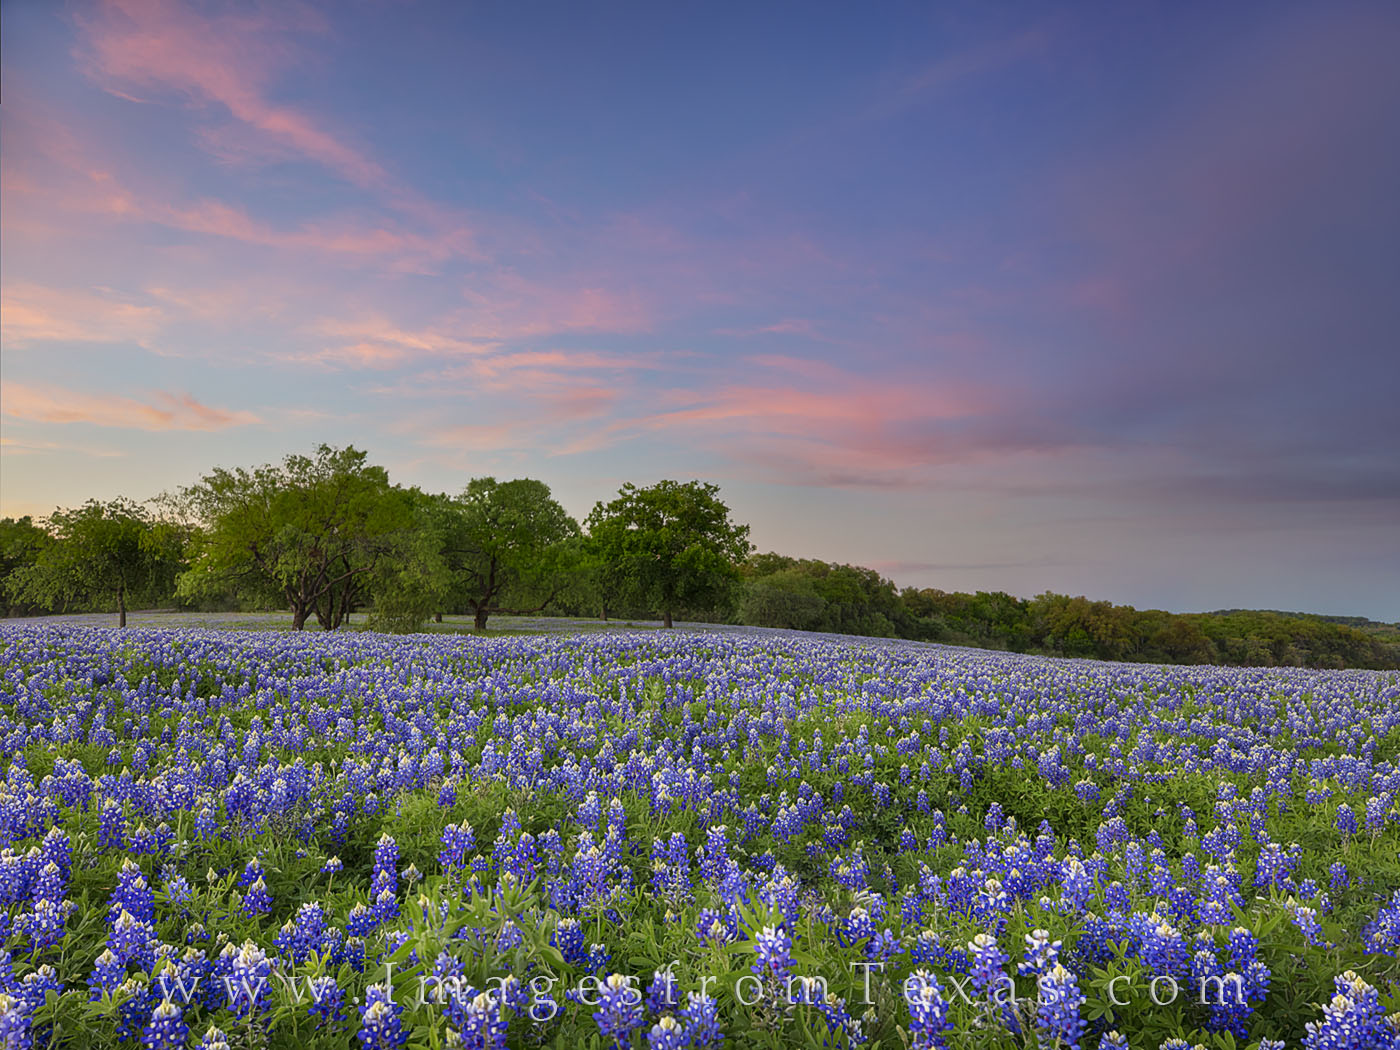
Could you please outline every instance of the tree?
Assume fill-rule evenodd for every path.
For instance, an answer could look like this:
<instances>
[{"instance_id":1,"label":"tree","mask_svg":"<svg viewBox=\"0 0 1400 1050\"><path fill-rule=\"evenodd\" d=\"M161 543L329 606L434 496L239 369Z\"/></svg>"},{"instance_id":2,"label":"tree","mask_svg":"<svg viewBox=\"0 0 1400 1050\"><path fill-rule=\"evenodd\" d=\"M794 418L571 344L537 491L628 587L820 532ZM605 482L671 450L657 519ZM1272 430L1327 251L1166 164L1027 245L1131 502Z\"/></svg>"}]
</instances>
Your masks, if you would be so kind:
<instances>
[{"instance_id":1,"label":"tree","mask_svg":"<svg viewBox=\"0 0 1400 1050\"><path fill-rule=\"evenodd\" d=\"M794 568L789 568L746 580L739 611L740 622L750 625L813 631L826 629L827 603L818 593L811 577Z\"/></svg>"},{"instance_id":2,"label":"tree","mask_svg":"<svg viewBox=\"0 0 1400 1050\"><path fill-rule=\"evenodd\" d=\"M6 599L5 614L36 612L47 610L50 605L20 598L16 591L21 581L18 573L36 563L42 553L52 542L52 538L46 530L33 522L30 516L0 519L0 594Z\"/></svg>"},{"instance_id":3,"label":"tree","mask_svg":"<svg viewBox=\"0 0 1400 1050\"><path fill-rule=\"evenodd\" d=\"M440 622L443 609L451 599L453 579L446 563L443 547L452 515L451 497L425 493L415 487L406 490L412 505L413 523L400 557L381 560L367 585L373 596L373 607L369 619L369 628L379 631L409 633L420 630L427 619L433 615Z\"/></svg>"},{"instance_id":4,"label":"tree","mask_svg":"<svg viewBox=\"0 0 1400 1050\"><path fill-rule=\"evenodd\" d=\"M371 596L370 586L390 563L402 564L413 539L413 499L405 490L392 486L384 469L366 464L366 452L321 444L313 456L289 455L280 466L266 465L252 470L219 468L182 492L186 504L205 528L197 543L193 568L180 581L184 594L232 588L248 596L279 596L292 613L293 628L300 631L313 613L324 630L336 629Z\"/></svg>"},{"instance_id":5,"label":"tree","mask_svg":"<svg viewBox=\"0 0 1400 1050\"><path fill-rule=\"evenodd\" d=\"M46 607L76 601L115 602L120 627L126 627L128 600L167 593L181 565L181 545L178 530L151 517L140 504L118 498L106 503L93 500L76 509L55 511L45 522L53 541L42 547L33 563L17 571L12 577L15 596Z\"/></svg>"},{"instance_id":6,"label":"tree","mask_svg":"<svg viewBox=\"0 0 1400 1050\"><path fill-rule=\"evenodd\" d=\"M718 499L718 487L710 483L663 481L644 489L629 483L622 486L616 499L595 506L588 520L589 540L621 590L662 612L664 626L671 629L676 608L711 609L733 604L740 578L740 566L751 550L748 526L731 523L727 506Z\"/></svg>"},{"instance_id":7,"label":"tree","mask_svg":"<svg viewBox=\"0 0 1400 1050\"><path fill-rule=\"evenodd\" d=\"M552 497L548 485L535 479L521 479L499 482L493 477L472 479L461 497L448 503L442 552L455 596L474 613L474 630L484 631L490 614L525 614L543 610L567 582L567 566L577 546L568 542L579 535L579 526Z\"/></svg>"}]
</instances>

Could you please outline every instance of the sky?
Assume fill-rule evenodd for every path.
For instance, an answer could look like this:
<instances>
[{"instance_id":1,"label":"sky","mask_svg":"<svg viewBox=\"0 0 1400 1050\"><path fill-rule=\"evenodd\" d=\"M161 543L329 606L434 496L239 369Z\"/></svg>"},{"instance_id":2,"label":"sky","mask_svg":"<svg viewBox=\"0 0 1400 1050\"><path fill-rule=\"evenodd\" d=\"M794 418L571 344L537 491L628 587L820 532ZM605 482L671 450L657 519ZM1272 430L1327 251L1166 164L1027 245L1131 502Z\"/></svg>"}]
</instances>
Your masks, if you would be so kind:
<instances>
[{"instance_id":1,"label":"sky","mask_svg":"<svg viewBox=\"0 0 1400 1050\"><path fill-rule=\"evenodd\" d=\"M43 514L93 498L156 496L219 466L255 466L326 443L362 447L400 483L456 492L473 476L540 477L578 518L624 482L712 480L759 549L875 567L903 586L1069 593L1178 612L1249 606L1400 619L1400 51L1400 7L1393 3L753 4L186 3L175 0L6 0L0 49L0 515Z\"/></svg>"}]
</instances>

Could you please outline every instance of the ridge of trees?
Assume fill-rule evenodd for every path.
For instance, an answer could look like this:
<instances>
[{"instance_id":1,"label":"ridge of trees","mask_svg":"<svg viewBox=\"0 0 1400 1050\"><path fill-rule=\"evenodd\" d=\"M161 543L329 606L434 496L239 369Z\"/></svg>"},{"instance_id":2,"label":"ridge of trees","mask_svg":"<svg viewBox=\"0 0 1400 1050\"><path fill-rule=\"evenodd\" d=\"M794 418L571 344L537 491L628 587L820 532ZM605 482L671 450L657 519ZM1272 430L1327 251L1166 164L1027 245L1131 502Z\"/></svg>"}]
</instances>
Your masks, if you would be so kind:
<instances>
[{"instance_id":1,"label":"ridge of trees","mask_svg":"<svg viewBox=\"0 0 1400 1050\"><path fill-rule=\"evenodd\" d=\"M581 527L537 479L474 478L455 496L399 486L361 450L320 445L311 455L289 455L279 464L211 471L191 485L141 505L123 498L55 512L44 520L0 518L0 599L6 615L115 610L123 627L130 607L156 604L205 609L287 609L297 630L314 620L323 630L337 630L362 611L376 630L413 631L446 614L470 614L476 630L484 632L492 615L540 613L595 617L661 618L666 628L681 619L929 641L1030 653L1126 661L1400 669L1400 626L1349 617L1238 609L1179 615L1046 592L1028 600L1000 592L900 588L873 569L752 551L747 525L733 521L714 484L665 480L644 488L625 483L612 500L598 502Z\"/></svg>"}]
</instances>

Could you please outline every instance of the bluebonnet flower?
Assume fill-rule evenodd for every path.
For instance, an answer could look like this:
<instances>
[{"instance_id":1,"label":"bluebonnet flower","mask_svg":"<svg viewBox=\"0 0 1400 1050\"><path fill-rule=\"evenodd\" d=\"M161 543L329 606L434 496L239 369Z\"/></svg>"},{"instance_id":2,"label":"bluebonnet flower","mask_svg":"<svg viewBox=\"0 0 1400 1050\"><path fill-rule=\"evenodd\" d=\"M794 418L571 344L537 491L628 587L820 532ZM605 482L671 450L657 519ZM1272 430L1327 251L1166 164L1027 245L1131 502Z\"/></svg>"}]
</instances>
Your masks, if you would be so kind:
<instances>
[{"instance_id":1,"label":"bluebonnet flower","mask_svg":"<svg viewBox=\"0 0 1400 1050\"><path fill-rule=\"evenodd\" d=\"M468 986L454 990L444 1011L461 1040L461 1045L479 1050L504 1050L509 1025L501 1013L503 1004L497 995Z\"/></svg>"},{"instance_id":2,"label":"bluebonnet flower","mask_svg":"<svg viewBox=\"0 0 1400 1050\"><path fill-rule=\"evenodd\" d=\"M1304 1050L1393 1050L1400 1045L1400 1029L1385 1015L1376 990L1351 970L1334 979L1336 994L1322 1009L1323 1020L1306 1023L1307 1034L1303 1042Z\"/></svg>"},{"instance_id":3,"label":"bluebonnet flower","mask_svg":"<svg viewBox=\"0 0 1400 1050\"><path fill-rule=\"evenodd\" d=\"M570 918L562 918L551 935L551 943L561 952L567 965L576 966L582 964L585 954L584 946L585 938L584 931L576 919Z\"/></svg>"},{"instance_id":4,"label":"bluebonnet flower","mask_svg":"<svg viewBox=\"0 0 1400 1050\"><path fill-rule=\"evenodd\" d=\"M718 1047L723 1040L719 1022L717 1001L709 995L692 991L688 993L686 1005L680 1010L679 1017L685 1028L689 1046L695 1050Z\"/></svg>"},{"instance_id":5,"label":"bluebonnet flower","mask_svg":"<svg viewBox=\"0 0 1400 1050\"><path fill-rule=\"evenodd\" d=\"M379 924L379 917L377 913L363 904L357 902L351 909L347 918L346 927L346 933L353 938L364 938L369 936Z\"/></svg>"},{"instance_id":6,"label":"bluebonnet flower","mask_svg":"<svg viewBox=\"0 0 1400 1050\"><path fill-rule=\"evenodd\" d=\"M1359 829L1359 825L1355 810L1352 806L1346 803L1338 804L1335 820L1335 825L1344 837L1355 835Z\"/></svg>"},{"instance_id":7,"label":"bluebonnet flower","mask_svg":"<svg viewBox=\"0 0 1400 1050\"><path fill-rule=\"evenodd\" d=\"M688 1039L682 1023L672 1016L668 1015L661 1018L649 1031L647 1037L647 1050L681 1050L688 1045Z\"/></svg>"},{"instance_id":8,"label":"bluebonnet flower","mask_svg":"<svg viewBox=\"0 0 1400 1050\"><path fill-rule=\"evenodd\" d=\"M1078 987L1076 976L1056 961L1036 979L1038 994L1035 1013L1036 1028L1042 1046L1052 1047L1063 1046L1071 1050L1078 1050L1080 1040L1086 1031L1087 1025L1080 1015L1079 1008L1087 999Z\"/></svg>"},{"instance_id":9,"label":"bluebonnet flower","mask_svg":"<svg viewBox=\"0 0 1400 1050\"><path fill-rule=\"evenodd\" d=\"M750 968L753 973L782 985L790 974L792 966L791 951L792 939L782 927L765 926L755 937L755 959Z\"/></svg>"},{"instance_id":10,"label":"bluebonnet flower","mask_svg":"<svg viewBox=\"0 0 1400 1050\"><path fill-rule=\"evenodd\" d=\"M406 1042L407 1036L402 1024L402 1008L394 1002L390 990L383 985L372 985L367 991L361 1014L361 1026L356 1035L356 1039L365 1050L395 1050Z\"/></svg>"},{"instance_id":11,"label":"bluebonnet flower","mask_svg":"<svg viewBox=\"0 0 1400 1050\"><path fill-rule=\"evenodd\" d=\"M397 868L399 856L397 843L385 832L378 841L375 852L370 887L370 894L376 916L382 923L398 918L399 910L397 897L398 881L398 872Z\"/></svg>"},{"instance_id":12,"label":"bluebonnet flower","mask_svg":"<svg viewBox=\"0 0 1400 1050\"><path fill-rule=\"evenodd\" d=\"M273 963L261 949L251 941L245 941L241 948L229 945L221 952L220 961L224 964L221 969L226 978L223 983L229 1006L240 1018L247 1018L267 1010L270 1006L273 990L271 980Z\"/></svg>"},{"instance_id":13,"label":"bluebonnet flower","mask_svg":"<svg viewBox=\"0 0 1400 1050\"><path fill-rule=\"evenodd\" d=\"M950 1013L950 1005L936 976L926 970L920 969L911 974L904 984L904 993L910 1016L909 1033L913 1050L948 1050L947 1035L954 1028Z\"/></svg>"},{"instance_id":14,"label":"bluebonnet flower","mask_svg":"<svg viewBox=\"0 0 1400 1050\"><path fill-rule=\"evenodd\" d=\"M112 799L106 799L102 805L99 829L99 845L101 849L118 851L124 849L126 844L125 837L126 823L121 804Z\"/></svg>"},{"instance_id":15,"label":"bluebonnet flower","mask_svg":"<svg viewBox=\"0 0 1400 1050\"><path fill-rule=\"evenodd\" d=\"M181 1009L168 999L158 1004L152 1012L149 1020L142 1032L142 1046L147 1050L184 1050L188 1039L189 1027L185 1021Z\"/></svg>"},{"instance_id":16,"label":"bluebonnet flower","mask_svg":"<svg viewBox=\"0 0 1400 1050\"><path fill-rule=\"evenodd\" d=\"M143 979L129 978L116 989L114 996L118 1001L116 1033L119 1041L141 1038L152 1012L154 998L150 984Z\"/></svg>"},{"instance_id":17,"label":"bluebonnet flower","mask_svg":"<svg viewBox=\"0 0 1400 1050\"><path fill-rule=\"evenodd\" d=\"M1395 955L1400 948L1400 890L1397 890L1388 904L1382 906L1373 920L1366 925L1361 932L1362 942L1370 952Z\"/></svg>"},{"instance_id":18,"label":"bluebonnet flower","mask_svg":"<svg viewBox=\"0 0 1400 1050\"><path fill-rule=\"evenodd\" d=\"M644 1000L646 1009L653 1014L661 1014L674 1009L678 1004L678 983L674 974L668 970L655 970Z\"/></svg>"},{"instance_id":19,"label":"bluebonnet flower","mask_svg":"<svg viewBox=\"0 0 1400 1050\"><path fill-rule=\"evenodd\" d=\"M459 824L448 824L441 835L442 848L439 854L439 864L444 871L450 872L465 867L466 855L475 848L474 832L470 824L465 823Z\"/></svg>"},{"instance_id":20,"label":"bluebonnet flower","mask_svg":"<svg viewBox=\"0 0 1400 1050\"><path fill-rule=\"evenodd\" d=\"M1059 953L1062 942L1058 940L1052 941L1047 930L1037 929L1025 936L1026 952L1023 962L1018 967L1020 974L1027 976L1039 976L1048 973L1059 961Z\"/></svg>"},{"instance_id":21,"label":"bluebonnet flower","mask_svg":"<svg viewBox=\"0 0 1400 1050\"><path fill-rule=\"evenodd\" d=\"M1292 917L1295 924L1303 934L1308 944L1312 946L1320 946L1325 944L1321 929L1318 923L1317 913L1314 908L1300 905L1292 909Z\"/></svg>"},{"instance_id":22,"label":"bluebonnet flower","mask_svg":"<svg viewBox=\"0 0 1400 1050\"><path fill-rule=\"evenodd\" d=\"M0 991L0 1046L17 1050L28 1050L33 1046L29 1006L17 997L7 992Z\"/></svg>"},{"instance_id":23,"label":"bluebonnet flower","mask_svg":"<svg viewBox=\"0 0 1400 1050\"><path fill-rule=\"evenodd\" d=\"M611 961L611 953L603 943L592 943L583 961L584 968L594 974L600 973Z\"/></svg>"},{"instance_id":24,"label":"bluebonnet flower","mask_svg":"<svg viewBox=\"0 0 1400 1050\"><path fill-rule=\"evenodd\" d=\"M703 909L698 916L696 927L696 935L702 944L722 944L736 939L738 935L738 927L732 912L720 912L713 909Z\"/></svg>"},{"instance_id":25,"label":"bluebonnet flower","mask_svg":"<svg viewBox=\"0 0 1400 1050\"><path fill-rule=\"evenodd\" d=\"M1346 863L1342 861L1336 861L1329 866L1329 878L1331 887L1335 890L1342 890L1350 887L1350 878Z\"/></svg>"},{"instance_id":26,"label":"bluebonnet flower","mask_svg":"<svg viewBox=\"0 0 1400 1050\"><path fill-rule=\"evenodd\" d=\"M123 910L130 913L135 919L148 924L154 922L154 895L147 884L143 874L138 866L129 858L124 861L118 873L117 883L112 895L109 915L114 922Z\"/></svg>"},{"instance_id":27,"label":"bluebonnet flower","mask_svg":"<svg viewBox=\"0 0 1400 1050\"><path fill-rule=\"evenodd\" d=\"M1154 975L1181 977L1186 974L1190 963L1190 951L1180 931L1154 914L1149 921L1143 940L1141 955L1145 964Z\"/></svg>"},{"instance_id":28,"label":"bluebonnet flower","mask_svg":"<svg viewBox=\"0 0 1400 1050\"><path fill-rule=\"evenodd\" d=\"M967 945L970 962L969 974L973 988L979 993L988 993L996 983L1008 980L1003 968L1010 958L998 945L995 937L986 933L978 933Z\"/></svg>"},{"instance_id":29,"label":"bluebonnet flower","mask_svg":"<svg viewBox=\"0 0 1400 1050\"><path fill-rule=\"evenodd\" d=\"M126 977L126 963L108 947L99 955L89 979L90 993L89 998L94 1001L101 998L103 994L112 994Z\"/></svg>"},{"instance_id":30,"label":"bluebonnet flower","mask_svg":"<svg viewBox=\"0 0 1400 1050\"><path fill-rule=\"evenodd\" d=\"M618 1050L622 1050L628 1045L631 1033L645 1022L641 993L625 975L613 974L607 978L599 992L598 1007L593 1016L604 1038L611 1040L610 1045Z\"/></svg>"},{"instance_id":31,"label":"bluebonnet flower","mask_svg":"<svg viewBox=\"0 0 1400 1050\"><path fill-rule=\"evenodd\" d=\"M272 899L261 876L259 876L248 888L243 898L241 907L244 914L255 917L267 914L272 910Z\"/></svg>"}]
</instances>

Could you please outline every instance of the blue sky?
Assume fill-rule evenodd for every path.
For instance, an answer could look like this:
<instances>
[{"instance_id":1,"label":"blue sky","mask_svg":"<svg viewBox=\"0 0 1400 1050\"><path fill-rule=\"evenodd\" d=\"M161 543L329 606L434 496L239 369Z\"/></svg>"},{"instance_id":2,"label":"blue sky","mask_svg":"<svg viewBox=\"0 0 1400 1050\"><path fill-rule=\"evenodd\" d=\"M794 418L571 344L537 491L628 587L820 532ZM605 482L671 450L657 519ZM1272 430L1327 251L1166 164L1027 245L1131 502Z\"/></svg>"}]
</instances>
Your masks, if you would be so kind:
<instances>
[{"instance_id":1,"label":"blue sky","mask_svg":"<svg viewBox=\"0 0 1400 1050\"><path fill-rule=\"evenodd\" d=\"M541 477L579 517L623 482L698 477L716 481L761 548L876 566L902 584L1032 594L1047 589L1175 610L1272 606L1400 619L1400 295L1400 71L1400 11L1390 4L762 5L611 5L18 3L4 7L0 271L0 513L42 513L92 497L155 495L217 465L253 465L327 441L364 447L401 482L454 491L476 474Z\"/></svg>"}]
</instances>

